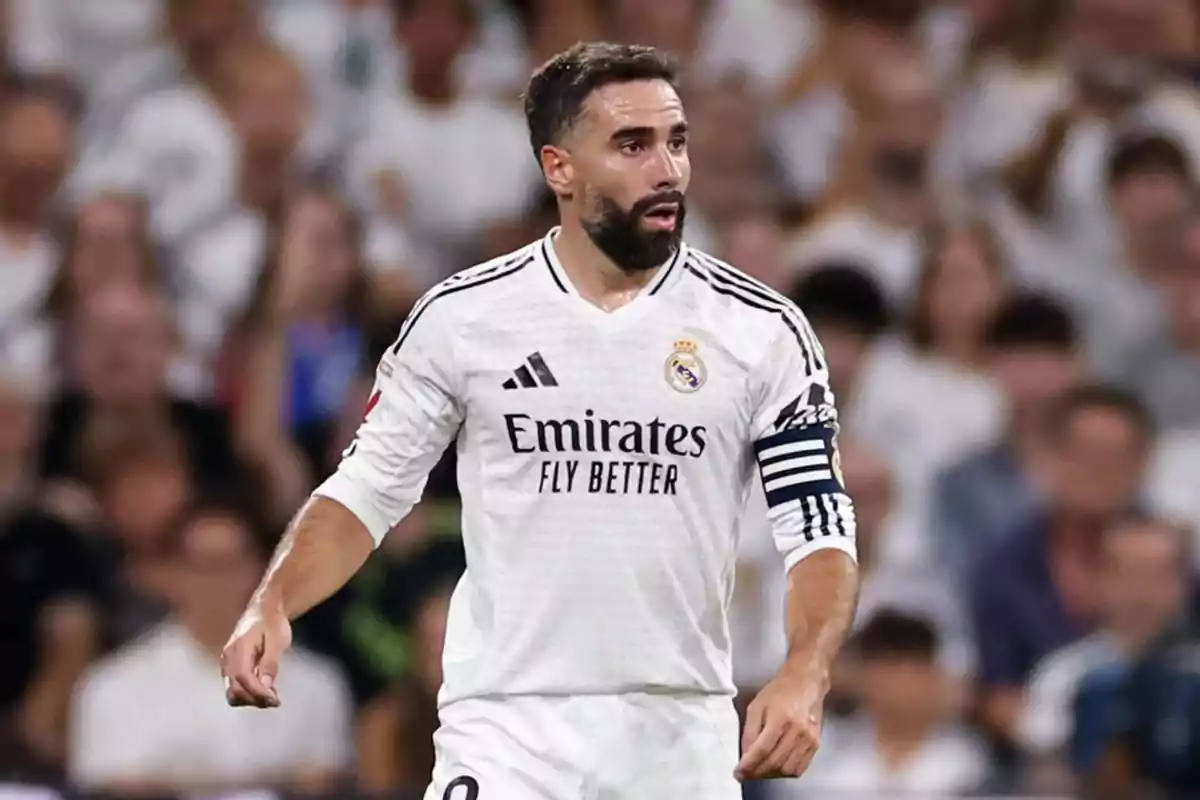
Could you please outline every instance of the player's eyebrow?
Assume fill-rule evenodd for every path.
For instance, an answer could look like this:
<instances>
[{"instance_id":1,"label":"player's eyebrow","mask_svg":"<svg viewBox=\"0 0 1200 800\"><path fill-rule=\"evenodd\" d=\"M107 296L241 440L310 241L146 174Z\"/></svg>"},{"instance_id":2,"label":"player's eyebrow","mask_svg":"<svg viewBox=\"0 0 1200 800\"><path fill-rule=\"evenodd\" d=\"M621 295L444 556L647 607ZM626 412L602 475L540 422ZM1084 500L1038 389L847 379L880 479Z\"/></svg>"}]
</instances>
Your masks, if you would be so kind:
<instances>
[{"instance_id":1,"label":"player's eyebrow","mask_svg":"<svg viewBox=\"0 0 1200 800\"><path fill-rule=\"evenodd\" d=\"M649 126L629 126L616 130L610 137L610 141L646 141L651 140L655 137L656 128ZM673 136L686 134L689 130L687 122L679 122L671 126L669 133Z\"/></svg>"}]
</instances>

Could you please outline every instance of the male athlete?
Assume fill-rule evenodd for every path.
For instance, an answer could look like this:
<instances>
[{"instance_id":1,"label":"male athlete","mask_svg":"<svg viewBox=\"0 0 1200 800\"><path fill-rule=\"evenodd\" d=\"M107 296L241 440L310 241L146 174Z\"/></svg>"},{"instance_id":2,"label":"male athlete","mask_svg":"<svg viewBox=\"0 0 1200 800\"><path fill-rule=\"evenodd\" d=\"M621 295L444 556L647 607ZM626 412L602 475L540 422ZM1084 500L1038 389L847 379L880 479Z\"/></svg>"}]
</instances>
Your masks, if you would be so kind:
<instances>
[{"instance_id":1,"label":"male athlete","mask_svg":"<svg viewBox=\"0 0 1200 800\"><path fill-rule=\"evenodd\" d=\"M278 706L274 680L295 619L341 587L420 497L428 472L456 436L467 569L452 598L445 648L436 765L426 800L735 800L740 780L801 774L816 750L830 665L850 623L857 590L853 511L842 485L835 444L836 418L823 353L805 319L785 298L682 242L689 165L687 125L670 63L651 48L588 43L562 53L533 74L524 102L534 151L559 205L562 223L543 240L441 282L419 301L381 363L364 422L338 470L300 511L223 654L229 704ZM736 548L735 530L757 471L762 479L775 538L789 572L788 609L789 656L777 676L751 704L739 753L727 620Z\"/></svg>"}]
</instances>

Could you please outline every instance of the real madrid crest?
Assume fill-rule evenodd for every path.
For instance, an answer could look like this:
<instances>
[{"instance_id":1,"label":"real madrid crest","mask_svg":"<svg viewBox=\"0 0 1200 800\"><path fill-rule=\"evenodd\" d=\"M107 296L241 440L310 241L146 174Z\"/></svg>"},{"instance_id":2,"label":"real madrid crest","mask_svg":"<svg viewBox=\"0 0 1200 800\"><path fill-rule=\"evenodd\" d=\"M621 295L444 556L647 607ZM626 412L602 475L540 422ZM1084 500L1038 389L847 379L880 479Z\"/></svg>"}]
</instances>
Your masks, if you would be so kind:
<instances>
[{"instance_id":1,"label":"real madrid crest","mask_svg":"<svg viewBox=\"0 0 1200 800\"><path fill-rule=\"evenodd\" d=\"M664 368L666 382L675 390L682 393L691 393L700 389L705 383L707 376L707 369L697 352L698 344L691 340L676 340L672 354L667 358Z\"/></svg>"}]
</instances>

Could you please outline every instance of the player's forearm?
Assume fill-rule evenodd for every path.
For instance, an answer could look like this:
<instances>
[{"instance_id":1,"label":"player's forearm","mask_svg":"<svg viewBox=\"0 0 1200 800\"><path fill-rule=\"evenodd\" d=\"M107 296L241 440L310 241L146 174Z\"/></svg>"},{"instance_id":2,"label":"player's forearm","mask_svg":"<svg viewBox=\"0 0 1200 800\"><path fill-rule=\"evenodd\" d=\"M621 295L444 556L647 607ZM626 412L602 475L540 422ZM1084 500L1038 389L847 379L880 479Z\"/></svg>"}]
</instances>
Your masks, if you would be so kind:
<instances>
[{"instance_id":1,"label":"player's forearm","mask_svg":"<svg viewBox=\"0 0 1200 800\"><path fill-rule=\"evenodd\" d=\"M815 674L827 687L832 665L845 640L852 623L857 600L859 583L858 568L853 558L842 550L828 549L811 554L792 567L788 574L787 615L788 665Z\"/></svg>"},{"instance_id":2,"label":"player's forearm","mask_svg":"<svg viewBox=\"0 0 1200 800\"><path fill-rule=\"evenodd\" d=\"M252 601L252 605L281 610L292 620L326 599L347 583L365 562L373 550L373 540L367 529L355 515L338 502L324 497L314 497L307 502L294 519L276 550L264 577Z\"/></svg>"}]
</instances>

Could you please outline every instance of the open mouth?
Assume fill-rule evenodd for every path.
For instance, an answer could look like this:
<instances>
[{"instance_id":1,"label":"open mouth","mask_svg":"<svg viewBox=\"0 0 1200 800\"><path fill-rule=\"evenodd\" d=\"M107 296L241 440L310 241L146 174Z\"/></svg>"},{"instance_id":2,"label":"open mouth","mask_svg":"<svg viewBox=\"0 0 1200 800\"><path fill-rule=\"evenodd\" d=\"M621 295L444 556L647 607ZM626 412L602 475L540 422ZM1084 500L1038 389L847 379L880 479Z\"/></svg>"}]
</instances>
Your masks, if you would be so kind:
<instances>
[{"instance_id":1,"label":"open mouth","mask_svg":"<svg viewBox=\"0 0 1200 800\"><path fill-rule=\"evenodd\" d=\"M649 209L644 215L650 227L661 230L670 230L674 228L677 222L679 208L677 204L670 203L657 205Z\"/></svg>"}]
</instances>

